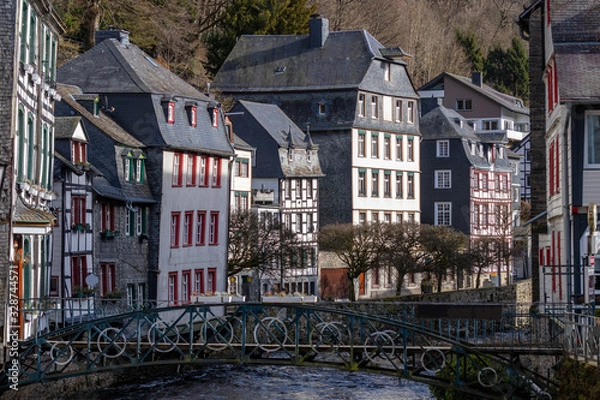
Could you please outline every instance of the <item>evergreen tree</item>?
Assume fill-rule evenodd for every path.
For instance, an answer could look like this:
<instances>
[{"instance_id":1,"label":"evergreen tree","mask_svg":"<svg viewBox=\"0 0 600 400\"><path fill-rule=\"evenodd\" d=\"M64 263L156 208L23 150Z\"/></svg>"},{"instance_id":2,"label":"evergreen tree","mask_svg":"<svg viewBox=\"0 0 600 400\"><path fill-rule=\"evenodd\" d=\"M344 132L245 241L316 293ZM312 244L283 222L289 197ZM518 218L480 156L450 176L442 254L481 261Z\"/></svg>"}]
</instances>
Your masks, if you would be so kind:
<instances>
[{"instance_id":1,"label":"evergreen tree","mask_svg":"<svg viewBox=\"0 0 600 400\"><path fill-rule=\"evenodd\" d=\"M483 71L484 63L484 59L483 54L481 49L478 45L475 35L472 31L464 32L459 29L456 30L456 36L457 40L462 47L468 59L471 64L472 71Z\"/></svg>"},{"instance_id":2,"label":"evergreen tree","mask_svg":"<svg viewBox=\"0 0 600 400\"><path fill-rule=\"evenodd\" d=\"M299 34L308 33L308 22L310 15L315 11L316 6L307 7L307 0L233 0L231 4L227 6L215 28L203 37L207 51L205 67L208 73L214 76L225 60L228 55L235 45L237 39L242 35L250 35L254 34L262 35Z\"/></svg>"}]
</instances>

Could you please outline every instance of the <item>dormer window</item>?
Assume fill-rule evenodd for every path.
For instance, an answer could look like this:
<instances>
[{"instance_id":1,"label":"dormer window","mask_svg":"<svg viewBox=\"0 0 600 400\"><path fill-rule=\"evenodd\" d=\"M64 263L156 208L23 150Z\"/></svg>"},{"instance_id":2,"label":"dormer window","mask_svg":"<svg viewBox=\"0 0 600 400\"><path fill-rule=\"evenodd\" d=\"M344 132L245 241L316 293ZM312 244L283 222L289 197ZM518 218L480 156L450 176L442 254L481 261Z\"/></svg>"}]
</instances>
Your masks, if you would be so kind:
<instances>
[{"instance_id":1,"label":"dormer window","mask_svg":"<svg viewBox=\"0 0 600 400\"><path fill-rule=\"evenodd\" d=\"M376 95L372 95L374 96L371 96L371 118L377 119L378 117L378 98Z\"/></svg>"},{"instance_id":2,"label":"dormer window","mask_svg":"<svg viewBox=\"0 0 600 400\"><path fill-rule=\"evenodd\" d=\"M196 127L197 125L197 107L195 106L191 106L190 109L190 124L192 127Z\"/></svg>"},{"instance_id":3,"label":"dormer window","mask_svg":"<svg viewBox=\"0 0 600 400\"><path fill-rule=\"evenodd\" d=\"M136 182L139 183L143 183L145 178L145 158L143 154L141 154L137 160L136 165Z\"/></svg>"},{"instance_id":4,"label":"dormer window","mask_svg":"<svg viewBox=\"0 0 600 400\"><path fill-rule=\"evenodd\" d=\"M87 145L85 142L79 141L72 141L72 159L73 163L86 163L87 161Z\"/></svg>"},{"instance_id":5,"label":"dormer window","mask_svg":"<svg viewBox=\"0 0 600 400\"><path fill-rule=\"evenodd\" d=\"M213 108L212 111L212 126L216 128L219 126L219 112L218 108Z\"/></svg>"},{"instance_id":6,"label":"dormer window","mask_svg":"<svg viewBox=\"0 0 600 400\"><path fill-rule=\"evenodd\" d=\"M134 179L134 158L132 152L129 152L125 157L124 169L124 173L125 181L128 182L132 182Z\"/></svg>"},{"instance_id":7,"label":"dormer window","mask_svg":"<svg viewBox=\"0 0 600 400\"><path fill-rule=\"evenodd\" d=\"M175 104L173 101L169 101L167 107L167 123L172 124L174 124L175 118Z\"/></svg>"},{"instance_id":8,"label":"dormer window","mask_svg":"<svg viewBox=\"0 0 600 400\"><path fill-rule=\"evenodd\" d=\"M391 67L390 63L384 63L384 77L385 81L391 81Z\"/></svg>"},{"instance_id":9,"label":"dormer window","mask_svg":"<svg viewBox=\"0 0 600 400\"><path fill-rule=\"evenodd\" d=\"M100 103L100 99L101 98L97 97L94 99L93 108L93 115L96 117L98 117L99 113Z\"/></svg>"},{"instance_id":10,"label":"dormer window","mask_svg":"<svg viewBox=\"0 0 600 400\"><path fill-rule=\"evenodd\" d=\"M326 113L326 103L324 101L320 101L318 104L318 111L319 115L325 115Z\"/></svg>"},{"instance_id":11,"label":"dormer window","mask_svg":"<svg viewBox=\"0 0 600 400\"><path fill-rule=\"evenodd\" d=\"M289 148L288 151L288 159L289 161L293 161L294 157L294 152L293 148Z\"/></svg>"},{"instance_id":12,"label":"dormer window","mask_svg":"<svg viewBox=\"0 0 600 400\"><path fill-rule=\"evenodd\" d=\"M309 164L312 160L312 150L308 149L307 150L306 158L307 156L307 162L309 162Z\"/></svg>"}]
</instances>

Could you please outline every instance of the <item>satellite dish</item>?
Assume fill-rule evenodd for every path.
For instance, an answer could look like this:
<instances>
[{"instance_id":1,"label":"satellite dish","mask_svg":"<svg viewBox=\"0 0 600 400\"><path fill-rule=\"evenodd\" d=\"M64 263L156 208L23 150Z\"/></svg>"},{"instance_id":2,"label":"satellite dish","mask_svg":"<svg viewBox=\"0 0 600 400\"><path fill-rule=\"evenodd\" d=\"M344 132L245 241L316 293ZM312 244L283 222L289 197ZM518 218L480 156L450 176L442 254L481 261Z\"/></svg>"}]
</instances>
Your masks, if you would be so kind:
<instances>
[{"instance_id":1,"label":"satellite dish","mask_svg":"<svg viewBox=\"0 0 600 400\"><path fill-rule=\"evenodd\" d=\"M94 273L87 275L85 279L85 283L86 283L88 287L94 287L98 284L99 280L99 279Z\"/></svg>"}]
</instances>

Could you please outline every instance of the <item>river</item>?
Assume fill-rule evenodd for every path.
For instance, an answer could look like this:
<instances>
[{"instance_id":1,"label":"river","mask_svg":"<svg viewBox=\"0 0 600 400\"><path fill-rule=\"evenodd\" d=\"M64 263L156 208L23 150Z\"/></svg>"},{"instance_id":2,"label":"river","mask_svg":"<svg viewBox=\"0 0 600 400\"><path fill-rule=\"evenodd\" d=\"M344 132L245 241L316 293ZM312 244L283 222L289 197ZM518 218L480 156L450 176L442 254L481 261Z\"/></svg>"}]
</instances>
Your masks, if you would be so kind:
<instances>
[{"instance_id":1,"label":"river","mask_svg":"<svg viewBox=\"0 0 600 400\"><path fill-rule=\"evenodd\" d=\"M426 385L404 380L400 383L396 377L360 372L350 372L334 369L309 367L240 365L216 365L160 378L142 379L134 384L121 384L87 393L83 396L72 396L68 400L224 400L372 400L425 400L434 399Z\"/></svg>"}]
</instances>

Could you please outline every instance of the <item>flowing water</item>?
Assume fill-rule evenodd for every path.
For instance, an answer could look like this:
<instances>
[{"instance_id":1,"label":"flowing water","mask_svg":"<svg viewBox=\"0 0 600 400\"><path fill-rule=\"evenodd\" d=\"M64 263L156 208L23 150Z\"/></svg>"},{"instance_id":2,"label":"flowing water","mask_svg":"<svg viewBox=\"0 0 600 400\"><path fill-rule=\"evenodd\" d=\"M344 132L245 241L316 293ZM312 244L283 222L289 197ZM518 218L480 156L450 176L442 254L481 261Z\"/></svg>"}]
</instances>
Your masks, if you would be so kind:
<instances>
[{"instance_id":1,"label":"flowing water","mask_svg":"<svg viewBox=\"0 0 600 400\"><path fill-rule=\"evenodd\" d=\"M259 400L423 400L434 399L426 385L404 380L400 382L396 377L360 372L350 372L333 369L309 367L238 365L217 365L160 378L142 379L138 382L118 385L95 391L82 397L74 397L70 399L101 400Z\"/></svg>"}]
</instances>

